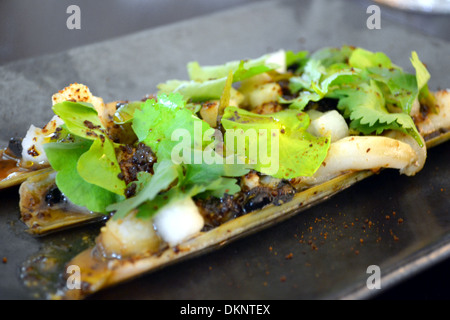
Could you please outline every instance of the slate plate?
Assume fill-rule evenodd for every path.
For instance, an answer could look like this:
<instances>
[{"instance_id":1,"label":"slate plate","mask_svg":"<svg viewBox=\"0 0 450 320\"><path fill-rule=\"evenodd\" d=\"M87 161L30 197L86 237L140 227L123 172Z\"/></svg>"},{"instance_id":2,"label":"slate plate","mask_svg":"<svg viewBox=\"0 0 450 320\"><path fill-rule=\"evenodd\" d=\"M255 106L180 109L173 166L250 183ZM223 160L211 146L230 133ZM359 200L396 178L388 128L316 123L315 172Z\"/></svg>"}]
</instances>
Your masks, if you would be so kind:
<instances>
[{"instance_id":1,"label":"slate plate","mask_svg":"<svg viewBox=\"0 0 450 320\"><path fill-rule=\"evenodd\" d=\"M368 298L430 266L450 256L449 167L449 149L447 143L430 151L426 168L414 177L399 176L395 171L385 171L288 220L255 234L231 243L216 251L142 277L96 294L92 298L103 299L307 299ZM276 1L264 2L158 28L44 57L16 62L0 67L0 144L5 145L11 136L23 136L30 124L44 125L51 116L50 95L74 81L88 85L93 93L109 101L120 99L137 99L154 91L157 83L174 78L187 78L185 63L196 60L203 64L216 64L236 59L256 57L281 48L293 50L314 50L327 46L353 45L387 53L395 63L412 72L409 60L411 50L416 50L433 75L429 85L434 89L450 86L450 76L441 63L450 53L450 43L421 35L384 20L379 30L368 30L366 8L354 1ZM1 192L0 237L0 257L7 257L7 263L0 264L0 299L42 298L42 283L25 288L21 276L29 260L44 261L50 249L70 256L89 243L79 240L84 235L96 235L96 225L39 238L28 236L19 220L17 188ZM365 284L368 278L367 268L372 265L380 266L382 289L370 291Z\"/></svg>"}]
</instances>

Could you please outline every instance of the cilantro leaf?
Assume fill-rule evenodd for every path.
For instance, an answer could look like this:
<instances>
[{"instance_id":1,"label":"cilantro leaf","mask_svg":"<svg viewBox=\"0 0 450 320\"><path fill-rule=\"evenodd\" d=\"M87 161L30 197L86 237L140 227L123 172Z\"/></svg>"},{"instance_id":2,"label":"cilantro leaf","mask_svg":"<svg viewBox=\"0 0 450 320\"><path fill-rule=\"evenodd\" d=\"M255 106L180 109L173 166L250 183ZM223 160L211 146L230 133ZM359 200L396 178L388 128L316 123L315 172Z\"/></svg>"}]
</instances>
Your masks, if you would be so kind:
<instances>
[{"instance_id":1,"label":"cilantro leaf","mask_svg":"<svg viewBox=\"0 0 450 320\"><path fill-rule=\"evenodd\" d=\"M138 178L138 183L142 186L136 195L132 197L116 203L112 204L106 208L110 211L116 211L113 218L122 218L145 202L153 200L160 192L168 188L180 174L180 169L179 165L176 165L169 160L164 160L154 165L154 176L146 172L140 172Z\"/></svg>"},{"instance_id":2,"label":"cilantro leaf","mask_svg":"<svg viewBox=\"0 0 450 320\"><path fill-rule=\"evenodd\" d=\"M180 200L186 197L197 197L204 198L210 196L221 198L224 194L234 194L241 191L236 179L229 176L242 176L250 171L242 165L212 164L203 164L187 164L179 165L179 172L177 184L172 186L168 191L161 192L153 198L139 205L136 217L143 218L150 218L157 214L160 209L171 202Z\"/></svg>"},{"instance_id":3,"label":"cilantro leaf","mask_svg":"<svg viewBox=\"0 0 450 320\"><path fill-rule=\"evenodd\" d=\"M312 70L310 75L308 72L310 67L307 67L304 74L300 77L294 77L290 79L290 88L293 93L302 90L296 98L288 100L281 98L280 97L279 102L284 104L288 104L291 109L303 110L310 101L316 102L326 97L331 87L337 83L346 81L352 83L355 72L349 69L343 69L322 77L322 74L328 74L325 70L321 72ZM311 60L312 64L314 64L314 60Z\"/></svg>"},{"instance_id":4,"label":"cilantro leaf","mask_svg":"<svg viewBox=\"0 0 450 320\"><path fill-rule=\"evenodd\" d=\"M209 163L204 162L200 163L193 163L185 165L185 174L184 178L180 183L180 188L186 189L190 189L195 186L203 186L203 190L197 193L207 192L202 196L211 195L217 197L222 197L225 193L230 194L234 194L240 191L240 188L235 177L240 177L248 173L251 168L245 164L239 163L234 155L230 156L230 158L222 158L220 155L217 162ZM201 152L197 150L196 152Z\"/></svg>"},{"instance_id":5,"label":"cilantro leaf","mask_svg":"<svg viewBox=\"0 0 450 320\"><path fill-rule=\"evenodd\" d=\"M309 52L307 51L302 51L294 52L290 50L286 51L286 66L289 67L294 66L298 69L294 72L297 72L303 68L303 67L307 62L309 58Z\"/></svg>"},{"instance_id":6,"label":"cilantro leaf","mask_svg":"<svg viewBox=\"0 0 450 320\"><path fill-rule=\"evenodd\" d=\"M423 102L433 105L432 95L427 91L428 72L415 53L412 54L411 62L416 70L416 75L406 73L399 67L393 64L388 56L380 52L372 52L364 49L345 46L341 48L327 48L320 50L312 55L302 70L300 75L290 79L290 88L293 93L298 92L298 96L290 100L280 99L280 103L288 104L291 109L303 110L311 100L315 102L325 98L335 98L340 99L338 107L345 117L351 121L351 127L365 134L379 133L389 129L402 131L414 137L418 144L422 144L419 134L410 115L413 104L417 97Z\"/></svg>"},{"instance_id":7,"label":"cilantro leaf","mask_svg":"<svg viewBox=\"0 0 450 320\"><path fill-rule=\"evenodd\" d=\"M374 133L379 134L388 129L401 131L410 135L415 138L419 145L423 145L420 136L411 117L405 113L390 113L386 108L385 103L385 99L379 87L373 79L369 84L363 83L357 86L344 86L333 91L333 97L338 98L339 100L337 108L343 112L344 116L351 120L350 127L354 129L358 130L364 134L369 134Z\"/></svg>"},{"instance_id":8,"label":"cilantro leaf","mask_svg":"<svg viewBox=\"0 0 450 320\"><path fill-rule=\"evenodd\" d=\"M143 218L151 218L164 206L173 201L179 200L185 197L195 197L193 196L205 197L209 196L222 197L225 193L234 194L240 191L240 187L234 177L239 177L250 171L242 165L234 164L208 164L204 163L196 164L174 164L169 160L164 160L161 164L157 164L154 177L145 172L139 173L137 185L139 185L138 191L136 195L119 203L109 206L108 209L117 210L114 216L122 217L134 209L139 209L136 217ZM170 190L167 189L170 184Z\"/></svg>"},{"instance_id":9,"label":"cilantro leaf","mask_svg":"<svg viewBox=\"0 0 450 320\"><path fill-rule=\"evenodd\" d=\"M405 73L399 69L392 68L388 69L379 67L372 67L365 70L369 78L377 81L380 87L388 105L399 108L406 114L410 113L413 104L419 93L416 83L416 78L414 75Z\"/></svg>"},{"instance_id":10,"label":"cilantro leaf","mask_svg":"<svg viewBox=\"0 0 450 320\"><path fill-rule=\"evenodd\" d=\"M327 68L334 65L348 65L348 63L350 56L355 49L354 47L348 46L343 46L339 48L330 47L328 48L323 48L313 53L310 57L311 60L316 60L320 61L321 65Z\"/></svg>"}]
</instances>

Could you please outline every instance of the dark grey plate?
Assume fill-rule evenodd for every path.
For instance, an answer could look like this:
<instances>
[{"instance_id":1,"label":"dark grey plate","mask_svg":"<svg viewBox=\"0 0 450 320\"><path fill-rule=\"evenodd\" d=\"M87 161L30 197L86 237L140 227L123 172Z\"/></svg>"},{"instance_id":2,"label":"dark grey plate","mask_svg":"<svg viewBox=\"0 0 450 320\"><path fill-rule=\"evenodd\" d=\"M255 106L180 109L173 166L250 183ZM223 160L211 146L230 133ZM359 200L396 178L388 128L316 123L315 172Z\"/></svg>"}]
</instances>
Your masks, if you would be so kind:
<instances>
[{"instance_id":1,"label":"dark grey plate","mask_svg":"<svg viewBox=\"0 0 450 320\"><path fill-rule=\"evenodd\" d=\"M214 252L189 260L96 294L93 299L305 299L368 298L450 256L449 167L449 149L446 143L430 151L425 169L414 177L399 176L397 172L387 170L360 183L323 203L279 224L258 233L236 241ZM450 86L450 78L445 62L450 53L450 43L422 35L384 19L379 30L367 29L367 7L353 1L276 1L264 2L158 28L44 57L16 62L0 67L0 108L1 114L0 141L3 146L11 136L22 136L30 124L44 125L51 116L50 95L74 81L88 85L93 93L109 101L120 99L136 99L154 91L157 83L173 78L187 78L185 63L196 59L203 64L213 64L235 59L255 57L281 48L293 50L314 50L326 46L354 45L385 52L399 65L410 71L409 56L415 49L432 74L431 87L435 89ZM19 218L17 188L1 192L0 239L0 257L7 257L7 263L0 264L0 299L14 299L41 298L38 287L26 288L20 279L21 269L25 262L37 257L44 258L39 252L48 248L55 248L69 256L81 248L70 245L86 232L78 229L37 239L25 233ZM378 265L381 271L381 290L369 290L366 285L369 265ZM95 234L95 226L89 226L88 233Z\"/></svg>"}]
</instances>

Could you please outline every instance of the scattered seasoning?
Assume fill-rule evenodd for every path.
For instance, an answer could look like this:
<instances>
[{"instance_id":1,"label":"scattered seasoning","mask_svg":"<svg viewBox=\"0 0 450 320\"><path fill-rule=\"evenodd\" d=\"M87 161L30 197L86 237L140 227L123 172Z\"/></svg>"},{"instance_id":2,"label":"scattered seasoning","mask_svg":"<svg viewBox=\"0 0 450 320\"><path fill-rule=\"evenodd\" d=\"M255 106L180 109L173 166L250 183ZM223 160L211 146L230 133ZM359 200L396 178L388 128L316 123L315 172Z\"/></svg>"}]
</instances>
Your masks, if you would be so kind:
<instances>
[{"instance_id":1,"label":"scattered seasoning","mask_svg":"<svg viewBox=\"0 0 450 320\"><path fill-rule=\"evenodd\" d=\"M40 154L36 149L34 144L33 146L28 149L27 152L27 153L33 157L36 157L40 155Z\"/></svg>"},{"instance_id":2,"label":"scattered seasoning","mask_svg":"<svg viewBox=\"0 0 450 320\"><path fill-rule=\"evenodd\" d=\"M293 253L290 253L284 257L286 258L284 259L289 260L293 258Z\"/></svg>"},{"instance_id":3,"label":"scattered seasoning","mask_svg":"<svg viewBox=\"0 0 450 320\"><path fill-rule=\"evenodd\" d=\"M402 224L404 220L402 219L404 218L399 218L398 220L398 224Z\"/></svg>"},{"instance_id":4,"label":"scattered seasoning","mask_svg":"<svg viewBox=\"0 0 450 320\"><path fill-rule=\"evenodd\" d=\"M399 239L393 232L391 228L389 231L394 240L394 241L398 241Z\"/></svg>"},{"instance_id":5,"label":"scattered seasoning","mask_svg":"<svg viewBox=\"0 0 450 320\"><path fill-rule=\"evenodd\" d=\"M3 256L2 261L5 265L7 263L7 259L8 258L4 257Z\"/></svg>"},{"instance_id":6,"label":"scattered seasoning","mask_svg":"<svg viewBox=\"0 0 450 320\"><path fill-rule=\"evenodd\" d=\"M286 276L281 276L280 279L281 282L285 282L286 280Z\"/></svg>"}]
</instances>

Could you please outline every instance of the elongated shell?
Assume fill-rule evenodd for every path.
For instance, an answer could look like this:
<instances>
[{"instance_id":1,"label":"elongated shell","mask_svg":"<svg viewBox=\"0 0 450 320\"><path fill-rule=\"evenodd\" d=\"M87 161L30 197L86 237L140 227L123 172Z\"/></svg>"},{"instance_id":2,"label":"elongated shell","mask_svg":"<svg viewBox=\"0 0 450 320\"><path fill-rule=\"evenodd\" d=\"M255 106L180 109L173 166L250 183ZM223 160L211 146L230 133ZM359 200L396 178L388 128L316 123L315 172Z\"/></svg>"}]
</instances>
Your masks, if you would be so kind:
<instances>
[{"instance_id":1,"label":"elongated shell","mask_svg":"<svg viewBox=\"0 0 450 320\"><path fill-rule=\"evenodd\" d=\"M10 155L7 148L0 151L0 190L15 186L20 184L28 178L40 172L46 168L36 167L25 167L21 165L20 159Z\"/></svg>"},{"instance_id":2,"label":"elongated shell","mask_svg":"<svg viewBox=\"0 0 450 320\"><path fill-rule=\"evenodd\" d=\"M349 187L375 173L371 170L360 171L345 173L331 180L309 188L296 194L292 200L279 206L270 205L260 210L252 212L227 222L207 232L201 232L186 242L173 248L168 248L156 254L136 256L126 259L107 259L99 255L96 246L82 252L69 262L68 265L77 265L83 277L83 285L81 289L64 289L52 297L56 299L82 299L104 288L112 286L124 281L132 279L144 273L148 273L185 259L191 258L223 246L232 241L285 220ZM450 131L426 140L427 147L435 146L450 139Z\"/></svg>"},{"instance_id":3,"label":"elongated shell","mask_svg":"<svg viewBox=\"0 0 450 320\"><path fill-rule=\"evenodd\" d=\"M21 219L28 227L28 232L38 235L46 234L50 232L67 228L82 224L101 220L105 219L105 215L91 212L84 208L71 204L57 189L55 183L56 172L49 168L36 173L21 184L19 190Z\"/></svg>"}]
</instances>

